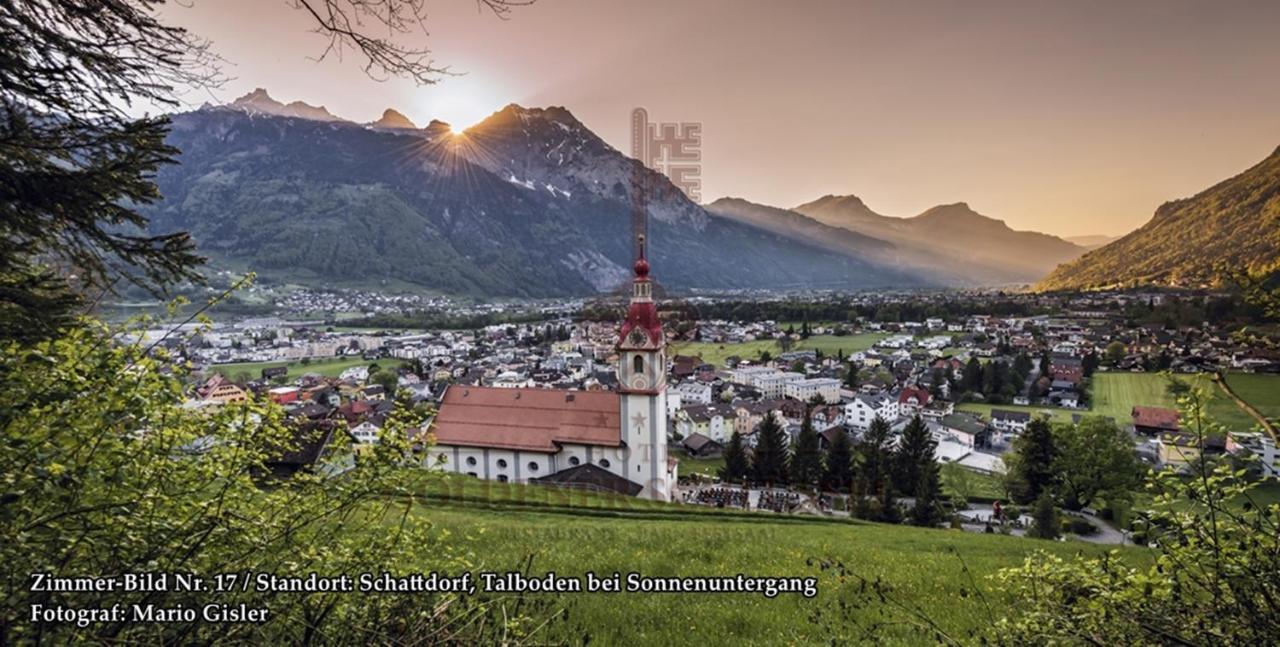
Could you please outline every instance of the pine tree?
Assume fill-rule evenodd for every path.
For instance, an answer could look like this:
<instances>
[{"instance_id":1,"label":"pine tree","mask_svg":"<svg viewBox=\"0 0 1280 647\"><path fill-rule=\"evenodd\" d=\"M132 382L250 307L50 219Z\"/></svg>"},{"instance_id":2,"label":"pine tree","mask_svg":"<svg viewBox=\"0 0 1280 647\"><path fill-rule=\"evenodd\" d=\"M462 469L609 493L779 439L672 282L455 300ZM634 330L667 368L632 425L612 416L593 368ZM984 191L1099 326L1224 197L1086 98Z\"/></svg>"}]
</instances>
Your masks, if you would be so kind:
<instances>
[{"instance_id":1,"label":"pine tree","mask_svg":"<svg viewBox=\"0 0 1280 647\"><path fill-rule=\"evenodd\" d=\"M768 412L757 429L757 441L753 458L753 481L763 484L784 485L788 482L788 460L786 435L773 412Z\"/></svg>"},{"instance_id":2,"label":"pine tree","mask_svg":"<svg viewBox=\"0 0 1280 647\"><path fill-rule=\"evenodd\" d=\"M837 434L828 451L822 480L824 488L831 491L844 491L850 486L853 480L853 449L847 433L842 431Z\"/></svg>"},{"instance_id":3,"label":"pine tree","mask_svg":"<svg viewBox=\"0 0 1280 647\"><path fill-rule=\"evenodd\" d=\"M795 444L790 464L790 481L799 486L807 487L818 483L823 474L823 465L818 433L814 428L812 422L811 408L807 408L802 427Z\"/></svg>"},{"instance_id":4,"label":"pine tree","mask_svg":"<svg viewBox=\"0 0 1280 647\"><path fill-rule=\"evenodd\" d=\"M1042 418L1037 418L1030 423L1025 431L1013 441L1012 451L1005 456L1009 489L1015 501L1024 505L1036 500L1043 494L1051 490L1055 482L1054 462L1057 456L1057 450L1052 429L1048 421Z\"/></svg>"},{"instance_id":5,"label":"pine tree","mask_svg":"<svg viewBox=\"0 0 1280 647\"><path fill-rule=\"evenodd\" d=\"M1027 534L1031 537L1050 540L1058 538L1061 534L1060 519L1052 498L1048 492L1043 492L1035 501L1035 506L1033 512L1033 523Z\"/></svg>"},{"instance_id":6,"label":"pine tree","mask_svg":"<svg viewBox=\"0 0 1280 647\"><path fill-rule=\"evenodd\" d=\"M844 386L851 391L856 391L859 386L859 369L857 365L850 361L847 366L844 381Z\"/></svg>"},{"instance_id":7,"label":"pine tree","mask_svg":"<svg viewBox=\"0 0 1280 647\"><path fill-rule=\"evenodd\" d=\"M982 386L982 381L983 371L980 361L975 357L971 357L964 367L960 385L961 390L967 392L980 391Z\"/></svg>"},{"instance_id":8,"label":"pine tree","mask_svg":"<svg viewBox=\"0 0 1280 647\"><path fill-rule=\"evenodd\" d=\"M862 468L861 481L861 490L864 496L874 497L879 503L875 520L891 522L898 522L897 508L894 498L894 490L892 478L893 464L893 456L890 446L890 427L888 422L878 416L872 422L859 447Z\"/></svg>"},{"instance_id":9,"label":"pine tree","mask_svg":"<svg viewBox=\"0 0 1280 647\"><path fill-rule=\"evenodd\" d=\"M935 527L943 521L944 513L942 506L942 496L940 480L940 470L930 450L927 464L921 464L919 472L919 479L914 488L914 495L915 501L909 513L911 523L918 526L929 527Z\"/></svg>"},{"instance_id":10,"label":"pine tree","mask_svg":"<svg viewBox=\"0 0 1280 647\"><path fill-rule=\"evenodd\" d=\"M730 482L740 482L746 479L752 469L740 433L736 431L732 434L724 454L725 465L719 471L719 475L722 480Z\"/></svg>"},{"instance_id":11,"label":"pine tree","mask_svg":"<svg viewBox=\"0 0 1280 647\"><path fill-rule=\"evenodd\" d=\"M898 492L909 493L914 491L920 479L922 466L926 460L932 462L936 441L919 415L913 417L904 430L897 450L894 454L894 482Z\"/></svg>"}]
</instances>

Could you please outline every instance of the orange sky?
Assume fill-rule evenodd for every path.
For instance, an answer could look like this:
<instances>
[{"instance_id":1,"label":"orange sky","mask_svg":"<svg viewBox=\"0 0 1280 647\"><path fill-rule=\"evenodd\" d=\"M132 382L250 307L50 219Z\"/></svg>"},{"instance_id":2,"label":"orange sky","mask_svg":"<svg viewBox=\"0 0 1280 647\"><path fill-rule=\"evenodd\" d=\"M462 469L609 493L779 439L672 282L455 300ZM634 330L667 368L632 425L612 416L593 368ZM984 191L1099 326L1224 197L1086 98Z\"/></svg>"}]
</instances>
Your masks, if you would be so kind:
<instances>
[{"instance_id":1,"label":"orange sky","mask_svg":"<svg viewBox=\"0 0 1280 647\"><path fill-rule=\"evenodd\" d=\"M423 125L433 117L464 126L512 101L527 106L562 105L625 153L629 111L644 105L653 119L703 122L703 196L706 201L729 195L788 208L828 193L860 195L878 213L912 216L935 204L962 201L1015 227L1064 235L1121 234L1145 222L1161 202L1191 194L1254 164L1280 144L1280 2L1087 1L939 2L832 2L541 0L503 20L479 12L471 0L428 0L428 35L412 34L405 43L429 43L438 61L466 74L426 88L397 80L377 82L361 73L358 56L316 63L325 39L307 32L306 17L282 0L196 0L192 8L169 6L166 15L212 41L234 79L214 96L187 94L188 102L228 101L260 85L278 99L323 104L340 117L370 121L391 105Z\"/></svg>"}]
</instances>

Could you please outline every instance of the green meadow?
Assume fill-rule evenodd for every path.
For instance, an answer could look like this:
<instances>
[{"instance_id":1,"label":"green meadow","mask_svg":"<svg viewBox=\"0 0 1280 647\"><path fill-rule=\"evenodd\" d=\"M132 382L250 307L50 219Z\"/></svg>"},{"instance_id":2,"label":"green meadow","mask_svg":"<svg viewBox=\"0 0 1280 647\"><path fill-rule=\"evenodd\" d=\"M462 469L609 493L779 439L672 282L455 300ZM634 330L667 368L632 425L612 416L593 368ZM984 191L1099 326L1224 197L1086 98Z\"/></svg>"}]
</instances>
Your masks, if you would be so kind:
<instances>
[{"instance_id":1,"label":"green meadow","mask_svg":"<svg viewBox=\"0 0 1280 647\"><path fill-rule=\"evenodd\" d=\"M776 340L769 339L735 343L690 342L675 344L669 352L673 355L695 355L718 368L724 368L725 362L729 357L736 356L742 359L754 360L765 350L775 357L783 351ZM859 333L861 334L839 336L833 335L814 335L807 339L796 341L790 350L821 350L825 355L846 354L871 348L878 341L888 336L882 333Z\"/></svg>"},{"instance_id":2,"label":"green meadow","mask_svg":"<svg viewBox=\"0 0 1280 647\"><path fill-rule=\"evenodd\" d=\"M1027 412L1035 415L1048 414L1054 422L1069 423L1073 414L1106 416L1113 418L1122 425L1130 423L1132 407L1137 406L1176 408L1176 399L1168 390L1168 377L1157 373L1097 372L1091 379L1092 405L1087 411L1040 406L996 405L981 403L964 403L957 406L958 410L978 413L989 419L991 408ZM1216 420L1231 430L1244 431L1253 429L1257 424L1255 419L1242 409L1206 375L1177 375L1174 379L1203 388L1209 396L1208 413ZM1241 397L1269 416L1280 411L1280 377L1231 373L1226 378ZM1273 414L1266 413L1268 405Z\"/></svg>"},{"instance_id":3,"label":"green meadow","mask_svg":"<svg viewBox=\"0 0 1280 647\"><path fill-rule=\"evenodd\" d=\"M1274 422L1280 422L1280 375L1255 374L1243 373L1228 373L1225 378L1232 391L1251 406L1258 410L1265 417Z\"/></svg>"},{"instance_id":4,"label":"green meadow","mask_svg":"<svg viewBox=\"0 0 1280 647\"><path fill-rule=\"evenodd\" d=\"M857 577L886 580L897 603L924 610L943 628L957 636L990 623L989 609L998 613L1008 602L989 577L1003 567L1016 566L1038 549L1065 557L1081 553L1099 555L1104 549L1080 542L1049 542L1003 536L762 513L732 513L695 506L665 504L530 486L483 484L465 477L433 482L413 514L466 543L476 570L518 570L531 559L528 573L576 576L637 572L647 576L758 576L819 577L815 599L787 593L772 599L750 593L555 593L556 608L564 610L566 619L549 624L539 642L647 645L685 644L693 640L723 644L816 644L851 635L849 625L811 622L816 610L828 615L841 600L849 601ZM892 644L917 644L921 637L886 627L880 635ZM842 581L817 565L823 560L840 561L851 571ZM884 606L852 609L856 621L876 621ZM1121 549L1121 557L1143 561L1146 549ZM430 566L430 555L423 555L424 568ZM976 585L986 598L972 594Z\"/></svg>"},{"instance_id":5,"label":"green meadow","mask_svg":"<svg viewBox=\"0 0 1280 647\"><path fill-rule=\"evenodd\" d=\"M385 367L399 364L399 360L389 359L371 361L357 356L322 360L313 360L307 363L299 361L249 362L212 365L209 369L230 378L242 373L247 373L256 379L264 368L287 367L289 370L287 379L293 380L307 373L312 373L335 378L348 368L359 366L367 366L375 363Z\"/></svg>"}]
</instances>

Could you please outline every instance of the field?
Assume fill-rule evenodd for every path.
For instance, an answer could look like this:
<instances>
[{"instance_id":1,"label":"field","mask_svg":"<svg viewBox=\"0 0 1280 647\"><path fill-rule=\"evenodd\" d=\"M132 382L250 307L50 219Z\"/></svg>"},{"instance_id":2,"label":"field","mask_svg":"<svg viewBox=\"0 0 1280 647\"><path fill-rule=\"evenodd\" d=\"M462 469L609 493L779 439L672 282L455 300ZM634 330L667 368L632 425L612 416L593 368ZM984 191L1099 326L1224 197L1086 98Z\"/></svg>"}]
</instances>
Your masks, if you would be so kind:
<instances>
[{"instance_id":1,"label":"field","mask_svg":"<svg viewBox=\"0 0 1280 647\"><path fill-rule=\"evenodd\" d=\"M1231 373L1226 376L1227 383L1238 396L1273 422L1280 422L1280 375L1273 375L1238 373Z\"/></svg>"},{"instance_id":2,"label":"field","mask_svg":"<svg viewBox=\"0 0 1280 647\"><path fill-rule=\"evenodd\" d=\"M1054 422L1070 423L1072 414L1077 413L1089 415L1090 411L1082 410L1074 410L1041 406L1003 405L996 405L984 403L969 402L956 405L956 410L980 414L985 419L990 420L992 408L1013 411L1027 412L1035 416L1047 413Z\"/></svg>"},{"instance_id":3,"label":"field","mask_svg":"<svg viewBox=\"0 0 1280 647\"><path fill-rule=\"evenodd\" d=\"M692 342L673 345L670 355L696 355L719 368L724 368L726 359L732 356L753 360L765 351L776 357L782 351L776 340L757 340L747 342L720 344L708 342ZM840 352L846 354L871 348L875 343L888 335L880 333L861 333L861 334L841 336L829 335L817 335L796 342L791 350L820 350L827 355L834 355Z\"/></svg>"},{"instance_id":4,"label":"field","mask_svg":"<svg viewBox=\"0 0 1280 647\"><path fill-rule=\"evenodd\" d=\"M789 593L770 600L758 594L623 593L626 597L593 593L561 594L557 600L568 610L568 621L552 624L541 642L583 642L584 634L597 644L684 644L695 638L723 644L811 644L849 635L847 626L824 627L808 620L815 608L829 609L848 592L829 574L823 575L812 560L837 559L862 577L885 577L902 603L923 608L947 631L960 632L987 624L986 604L971 594L974 583L986 590L992 609L1005 605L986 577L1003 567L1014 566L1036 549L1066 557L1081 551L1100 555L1101 549L1080 543L1045 542L1001 536L851 522L836 522L754 513L725 514L709 509L572 493L523 492L540 488L510 486L492 493L493 504L432 497L416 513L453 536L467 538L476 570L513 570L532 556L532 574L554 571L561 576L638 572L647 576L753 575L819 577L817 599L810 600ZM573 509L546 503L558 496L574 497L592 509ZM875 620L882 606L853 610L859 621ZM882 635L892 642L912 645L918 638L889 631ZM1121 555L1141 560L1145 551L1126 548Z\"/></svg>"},{"instance_id":5,"label":"field","mask_svg":"<svg viewBox=\"0 0 1280 647\"><path fill-rule=\"evenodd\" d=\"M1176 408L1176 400L1167 390L1167 377L1154 373L1099 372L1092 377L1092 404L1090 410L1077 410L1038 406L996 405L981 403L964 403L957 406L958 410L978 413L988 418L992 408L1029 412L1033 414L1048 412L1054 422L1070 423L1072 414L1110 416L1123 425L1131 422L1131 409L1136 405L1172 408ZM1252 430L1257 422L1233 401L1206 376L1192 376L1180 375L1176 379L1202 387L1210 396L1208 411L1211 417L1231 430ZM1227 378L1234 389L1238 383L1249 395L1239 394L1257 407L1261 403L1270 403L1273 411L1280 410L1280 396L1267 388L1280 389L1280 377L1239 374L1232 373Z\"/></svg>"},{"instance_id":6,"label":"field","mask_svg":"<svg viewBox=\"0 0 1280 647\"><path fill-rule=\"evenodd\" d=\"M261 369L285 366L289 368L288 379L295 379L307 373L315 373L326 376L335 377L341 374L345 369L356 366L366 366L376 362L382 366L390 366L398 363L398 360L389 359L378 361L371 361L358 357L342 358L326 360L314 360L305 365L299 361L255 362L234 363L214 365L210 369L230 378L246 372L256 379L261 376Z\"/></svg>"}]
</instances>

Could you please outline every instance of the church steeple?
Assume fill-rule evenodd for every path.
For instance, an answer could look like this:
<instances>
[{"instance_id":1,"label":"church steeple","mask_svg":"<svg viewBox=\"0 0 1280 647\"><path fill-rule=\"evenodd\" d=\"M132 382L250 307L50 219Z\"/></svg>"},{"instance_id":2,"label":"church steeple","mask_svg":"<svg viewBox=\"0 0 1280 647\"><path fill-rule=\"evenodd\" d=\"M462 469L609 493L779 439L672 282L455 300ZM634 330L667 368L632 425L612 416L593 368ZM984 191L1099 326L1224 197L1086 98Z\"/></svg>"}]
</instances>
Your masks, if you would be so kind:
<instances>
[{"instance_id":1,"label":"church steeple","mask_svg":"<svg viewBox=\"0 0 1280 647\"><path fill-rule=\"evenodd\" d=\"M649 277L650 267L645 255L643 234L639 238L639 255L634 264L633 286L631 299L626 318L620 331L618 346L619 350L639 350L660 351L665 344L665 337L655 303L652 297L652 283Z\"/></svg>"},{"instance_id":2,"label":"church steeple","mask_svg":"<svg viewBox=\"0 0 1280 647\"><path fill-rule=\"evenodd\" d=\"M667 446L667 421L665 336L653 297L649 263L645 256L644 233L637 232L632 293L626 316L619 333L617 375L619 380L621 439L627 450L626 477L642 484L641 496L661 500L670 500L672 484L676 475L668 461Z\"/></svg>"}]
</instances>

